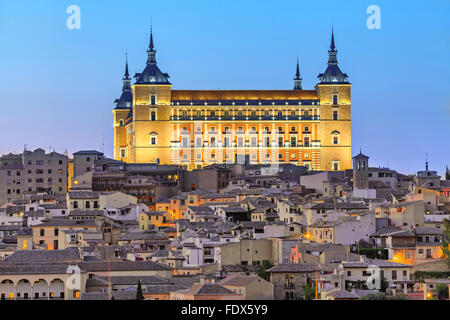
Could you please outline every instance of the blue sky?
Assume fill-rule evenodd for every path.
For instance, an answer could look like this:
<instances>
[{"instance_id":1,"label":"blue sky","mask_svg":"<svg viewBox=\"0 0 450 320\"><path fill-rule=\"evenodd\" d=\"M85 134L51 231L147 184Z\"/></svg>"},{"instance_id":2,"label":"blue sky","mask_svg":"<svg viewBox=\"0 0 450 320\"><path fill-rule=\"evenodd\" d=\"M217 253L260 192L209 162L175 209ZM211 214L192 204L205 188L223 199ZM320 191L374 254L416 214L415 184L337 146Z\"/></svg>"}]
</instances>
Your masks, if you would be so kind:
<instances>
[{"instance_id":1,"label":"blue sky","mask_svg":"<svg viewBox=\"0 0 450 320\"><path fill-rule=\"evenodd\" d=\"M0 36L2 40L0 82L2 121L0 127L0 153L21 152L25 143L30 148L50 148L71 153L81 149L96 149L112 155L112 111L114 98L120 97L125 54L128 50L130 73L141 72L145 66L150 24L152 19L158 63L163 72L169 72L174 89L292 89L296 56L299 52L304 89L312 89L317 81L317 75L325 70L332 22L334 26L340 68L347 73L352 84L352 131L353 155L361 150L371 157L370 166L388 166L407 174L424 169L425 153L429 155L430 167L443 175L446 163L450 164L450 22L448 18L450 0L416 1L412 0L298 1L184 1L54 0L28 1L0 1ZM70 4L81 7L81 30L66 29L67 8ZM381 30L369 30L366 25L368 5L377 4L381 10Z\"/></svg>"}]
</instances>

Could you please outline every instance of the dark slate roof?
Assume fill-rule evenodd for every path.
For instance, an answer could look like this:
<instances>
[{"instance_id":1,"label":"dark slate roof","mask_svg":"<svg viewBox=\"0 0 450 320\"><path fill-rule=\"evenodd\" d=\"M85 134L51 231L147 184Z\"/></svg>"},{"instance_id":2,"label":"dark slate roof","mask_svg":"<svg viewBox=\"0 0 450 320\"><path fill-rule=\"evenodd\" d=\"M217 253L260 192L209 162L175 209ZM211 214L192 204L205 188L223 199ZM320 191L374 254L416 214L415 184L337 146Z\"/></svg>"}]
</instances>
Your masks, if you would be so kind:
<instances>
[{"instance_id":1,"label":"dark slate roof","mask_svg":"<svg viewBox=\"0 0 450 320\"><path fill-rule=\"evenodd\" d=\"M251 276L233 275L222 280L218 283L224 286L245 286L255 281L265 281L265 280L257 276Z\"/></svg>"},{"instance_id":2,"label":"dark slate roof","mask_svg":"<svg viewBox=\"0 0 450 320\"><path fill-rule=\"evenodd\" d=\"M269 272L277 273L292 272L313 272L317 270L319 270L318 269L317 265L313 264L301 263L281 263L267 270Z\"/></svg>"},{"instance_id":3,"label":"dark slate roof","mask_svg":"<svg viewBox=\"0 0 450 320\"><path fill-rule=\"evenodd\" d=\"M159 68L156 63L152 64L147 64L146 68L144 69L142 73L136 73L134 77L137 78L136 83L137 84L143 84L166 85L171 83L167 80L170 76L166 73L161 72Z\"/></svg>"},{"instance_id":4,"label":"dark slate roof","mask_svg":"<svg viewBox=\"0 0 450 320\"><path fill-rule=\"evenodd\" d=\"M80 253L77 247L71 247L61 250L20 250L5 258L5 261L12 262L45 262L68 261L81 261Z\"/></svg>"},{"instance_id":5,"label":"dark slate roof","mask_svg":"<svg viewBox=\"0 0 450 320\"><path fill-rule=\"evenodd\" d=\"M369 159L369 157L365 155L360 152L359 154L353 157L353 159Z\"/></svg>"},{"instance_id":6,"label":"dark slate roof","mask_svg":"<svg viewBox=\"0 0 450 320\"><path fill-rule=\"evenodd\" d=\"M343 289L329 294L328 295L332 296L336 299L359 299L359 296L354 293L346 291L346 290Z\"/></svg>"},{"instance_id":7,"label":"dark slate roof","mask_svg":"<svg viewBox=\"0 0 450 320\"><path fill-rule=\"evenodd\" d=\"M361 203L343 202L324 202L312 206L311 209L315 210L318 209L346 209L367 209L366 205Z\"/></svg>"},{"instance_id":8,"label":"dark slate roof","mask_svg":"<svg viewBox=\"0 0 450 320\"><path fill-rule=\"evenodd\" d=\"M233 291L226 288L221 285L213 283L205 283L203 284L199 283L195 283L189 290L188 288L187 294L198 295L214 295L219 294L234 295L237 294Z\"/></svg>"},{"instance_id":9,"label":"dark slate roof","mask_svg":"<svg viewBox=\"0 0 450 320\"><path fill-rule=\"evenodd\" d=\"M71 191L69 192L68 192L70 200L71 199L98 199L99 197L99 192L89 191Z\"/></svg>"},{"instance_id":10,"label":"dark slate roof","mask_svg":"<svg viewBox=\"0 0 450 320\"><path fill-rule=\"evenodd\" d=\"M68 270L69 264L61 264L39 263L36 264L30 264L16 265L10 264L9 266L4 264L0 264L0 274L4 275L11 274L18 274L22 275L27 274L66 274ZM86 271L80 270L81 273L85 273Z\"/></svg>"},{"instance_id":11,"label":"dark slate roof","mask_svg":"<svg viewBox=\"0 0 450 320\"><path fill-rule=\"evenodd\" d=\"M94 150L83 150L73 153L73 155L102 155L100 156L104 155L104 153Z\"/></svg>"},{"instance_id":12,"label":"dark slate roof","mask_svg":"<svg viewBox=\"0 0 450 320\"><path fill-rule=\"evenodd\" d=\"M443 230L439 228L429 227L416 227L415 230L416 235L441 235L443 234Z\"/></svg>"},{"instance_id":13,"label":"dark slate roof","mask_svg":"<svg viewBox=\"0 0 450 320\"><path fill-rule=\"evenodd\" d=\"M110 261L109 263L105 261L90 261L88 262L83 262L79 263L80 268L84 270L92 272L99 271L108 271L108 269L112 271L122 271L145 270L157 270L162 271L166 270L168 271L173 269L162 264L150 261Z\"/></svg>"},{"instance_id":14,"label":"dark slate roof","mask_svg":"<svg viewBox=\"0 0 450 320\"><path fill-rule=\"evenodd\" d=\"M131 285L129 286L137 285L140 280L141 285L164 285L169 284L168 280L161 277L155 276L114 276L109 278L107 277L94 277L86 280L86 286L103 286L108 285L109 281L113 285Z\"/></svg>"},{"instance_id":15,"label":"dark slate roof","mask_svg":"<svg viewBox=\"0 0 450 320\"><path fill-rule=\"evenodd\" d=\"M145 289L144 294L167 294L174 291L180 290L184 290L189 289L185 286L181 285L167 284L169 285L157 285L147 286Z\"/></svg>"},{"instance_id":16,"label":"dark slate roof","mask_svg":"<svg viewBox=\"0 0 450 320\"><path fill-rule=\"evenodd\" d=\"M94 221L84 220L78 220L68 219L64 217L65 218L55 218L45 221L44 220L41 224L35 225L33 225L32 228L49 227L96 227L96 223Z\"/></svg>"}]
</instances>

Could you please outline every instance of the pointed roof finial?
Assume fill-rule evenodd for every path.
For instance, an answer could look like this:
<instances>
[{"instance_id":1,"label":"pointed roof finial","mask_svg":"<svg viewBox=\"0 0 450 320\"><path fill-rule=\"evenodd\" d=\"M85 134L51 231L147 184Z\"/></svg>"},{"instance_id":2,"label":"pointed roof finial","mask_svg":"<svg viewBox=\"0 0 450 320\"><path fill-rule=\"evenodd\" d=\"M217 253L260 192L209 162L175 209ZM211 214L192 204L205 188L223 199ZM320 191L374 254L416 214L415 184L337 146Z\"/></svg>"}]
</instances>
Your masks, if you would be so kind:
<instances>
[{"instance_id":1,"label":"pointed roof finial","mask_svg":"<svg viewBox=\"0 0 450 320\"><path fill-rule=\"evenodd\" d=\"M151 24L150 37L150 42L149 47L150 51L154 51L153 37L152 32L152 26Z\"/></svg>"},{"instance_id":2,"label":"pointed roof finial","mask_svg":"<svg viewBox=\"0 0 450 320\"><path fill-rule=\"evenodd\" d=\"M126 63L125 70L124 79L129 79L128 63L128 59L127 52L126 53Z\"/></svg>"},{"instance_id":3,"label":"pointed roof finial","mask_svg":"<svg viewBox=\"0 0 450 320\"><path fill-rule=\"evenodd\" d=\"M332 24L332 32L331 43L330 47L331 51L335 51L335 47L334 34L334 27Z\"/></svg>"},{"instance_id":4,"label":"pointed roof finial","mask_svg":"<svg viewBox=\"0 0 450 320\"><path fill-rule=\"evenodd\" d=\"M301 85L302 79L300 74L299 65L299 61L298 52L297 55L296 72L294 80L294 90L302 90L302 83Z\"/></svg>"}]
</instances>

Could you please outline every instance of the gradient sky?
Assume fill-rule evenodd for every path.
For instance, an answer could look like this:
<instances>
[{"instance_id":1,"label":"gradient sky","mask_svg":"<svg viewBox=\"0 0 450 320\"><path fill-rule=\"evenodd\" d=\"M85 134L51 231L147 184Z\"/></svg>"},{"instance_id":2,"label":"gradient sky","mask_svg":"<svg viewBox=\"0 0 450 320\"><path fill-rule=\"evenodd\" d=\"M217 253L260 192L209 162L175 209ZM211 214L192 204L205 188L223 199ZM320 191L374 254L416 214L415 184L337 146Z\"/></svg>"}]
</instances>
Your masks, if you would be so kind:
<instances>
[{"instance_id":1,"label":"gradient sky","mask_svg":"<svg viewBox=\"0 0 450 320\"><path fill-rule=\"evenodd\" d=\"M303 88L312 90L317 81L317 75L325 70L332 22L334 26L339 65L352 84L352 131L353 155L361 150L370 157L370 166L386 166L408 174L424 169L425 153L429 154L430 168L443 175L446 163L450 165L450 23L450 0L415 1L411 0L299 1L220 1L214 0L194 1L44 0L0 1L0 96L1 100L0 153L21 152L26 143L30 149L41 148L72 153L82 149L97 149L112 157L112 115L113 101L120 96L126 50L129 57L130 73L141 72L145 66L150 24L152 18L158 64L163 72L169 72L174 89L292 89L297 51L300 57ZM66 29L67 7L73 4L81 7L81 30ZM368 6L373 4L381 7L381 30L369 30L366 25Z\"/></svg>"}]
</instances>

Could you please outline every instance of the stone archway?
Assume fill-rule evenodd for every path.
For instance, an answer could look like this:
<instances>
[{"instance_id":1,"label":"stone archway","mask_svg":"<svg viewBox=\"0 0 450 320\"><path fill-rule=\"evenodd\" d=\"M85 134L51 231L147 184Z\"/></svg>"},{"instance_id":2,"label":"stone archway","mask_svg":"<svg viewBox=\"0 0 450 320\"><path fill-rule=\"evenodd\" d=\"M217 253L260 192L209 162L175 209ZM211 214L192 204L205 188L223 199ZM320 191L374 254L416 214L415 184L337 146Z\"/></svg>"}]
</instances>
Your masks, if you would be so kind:
<instances>
[{"instance_id":1,"label":"stone archway","mask_svg":"<svg viewBox=\"0 0 450 320\"><path fill-rule=\"evenodd\" d=\"M42 279L38 279L34 282L33 287L33 299L48 299L48 296L49 286L46 280Z\"/></svg>"},{"instance_id":2,"label":"stone archway","mask_svg":"<svg viewBox=\"0 0 450 320\"><path fill-rule=\"evenodd\" d=\"M50 299L63 299L65 298L64 294L65 290L64 281L58 278L54 279L50 282L50 284L49 289Z\"/></svg>"},{"instance_id":3,"label":"stone archway","mask_svg":"<svg viewBox=\"0 0 450 320\"><path fill-rule=\"evenodd\" d=\"M16 299L31 299L32 297L32 286L29 280L27 279L22 279L18 281L16 285Z\"/></svg>"},{"instance_id":4,"label":"stone archway","mask_svg":"<svg viewBox=\"0 0 450 320\"><path fill-rule=\"evenodd\" d=\"M15 286L13 281L8 279L4 279L0 284L0 298L1 300L14 299Z\"/></svg>"}]
</instances>

